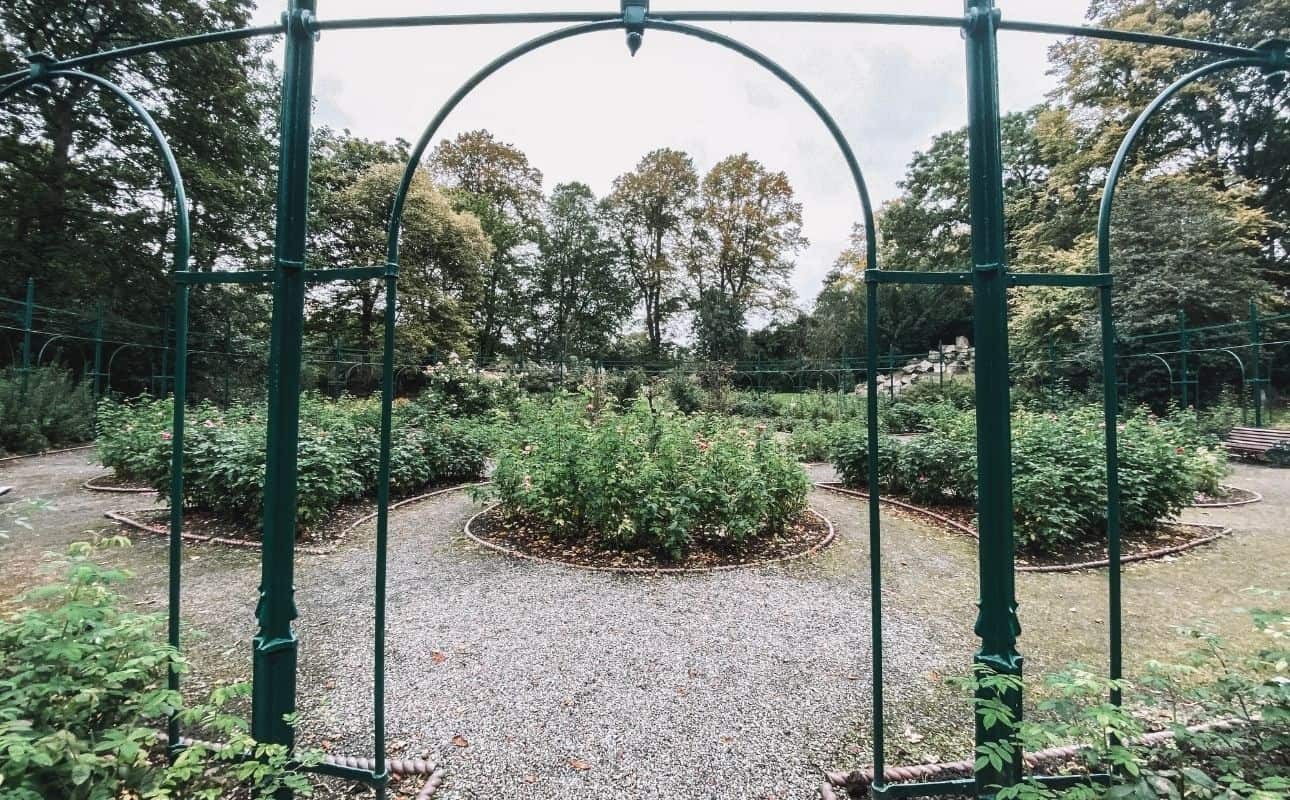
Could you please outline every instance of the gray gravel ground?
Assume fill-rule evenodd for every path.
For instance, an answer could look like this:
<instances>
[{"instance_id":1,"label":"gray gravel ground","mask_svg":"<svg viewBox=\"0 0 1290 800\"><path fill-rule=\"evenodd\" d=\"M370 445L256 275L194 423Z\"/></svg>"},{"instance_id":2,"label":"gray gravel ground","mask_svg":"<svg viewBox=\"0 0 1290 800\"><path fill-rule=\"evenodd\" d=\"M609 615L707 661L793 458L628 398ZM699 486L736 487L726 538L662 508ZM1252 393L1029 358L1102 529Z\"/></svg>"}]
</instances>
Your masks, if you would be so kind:
<instances>
[{"instance_id":1,"label":"gray gravel ground","mask_svg":"<svg viewBox=\"0 0 1290 800\"><path fill-rule=\"evenodd\" d=\"M825 769L852 768L866 762L870 719L868 561L862 503L817 491L811 502L838 526L840 540L813 560L759 569L679 577L614 576L515 560L476 547L460 533L463 522L479 508L462 492L401 509L392 516L388 665L388 729L394 755L430 757L447 768L448 779L436 798L810 798ZM888 742L896 760L960 758L967 706L948 700L940 676L962 673L972 651L975 556L973 543L895 516L884 516ZM297 572L301 669L302 740L358 755L370 754L372 531L369 525L334 555L300 557ZM1275 495L1264 504L1204 514L1206 520L1237 525L1241 535L1177 560L1131 567L1126 577L1129 640L1195 620L1198 607L1230 602L1245 585L1285 585L1284 475L1240 465L1231 482ZM248 677L259 553L197 545L186 549L184 605L195 683ZM147 496L91 495L74 487L98 471L85 452L40 458L0 467L0 482L16 486L13 496L51 496L59 507L38 519L38 532L24 547L16 540L0 559L5 594L29 580L37 554L82 537L106 509L147 505ZM1098 612L1106 576L1094 573L1021 576L1023 650L1038 666L1078 655L1095 662L1106 633ZM164 609L165 545L146 537L121 557L139 576L131 589L141 606Z\"/></svg>"}]
</instances>

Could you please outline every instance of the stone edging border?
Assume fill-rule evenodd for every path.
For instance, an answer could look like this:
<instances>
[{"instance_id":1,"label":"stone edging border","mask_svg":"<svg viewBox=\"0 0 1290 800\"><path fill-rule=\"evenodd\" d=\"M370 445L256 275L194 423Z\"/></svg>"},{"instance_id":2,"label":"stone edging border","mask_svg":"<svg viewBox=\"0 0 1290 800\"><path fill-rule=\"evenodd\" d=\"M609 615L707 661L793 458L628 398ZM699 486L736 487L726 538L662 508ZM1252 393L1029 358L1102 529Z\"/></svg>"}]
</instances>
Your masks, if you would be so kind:
<instances>
[{"instance_id":1,"label":"stone edging border","mask_svg":"<svg viewBox=\"0 0 1290 800\"><path fill-rule=\"evenodd\" d=\"M105 474L93 477L85 481L81 485L82 488L92 491L111 493L145 493L156 492L150 487L115 487L95 485L95 481L110 477L114 477L114 473L105 473Z\"/></svg>"},{"instance_id":2,"label":"stone edging border","mask_svg":"<svg viewBox=\"0 0 1290 800\"><path fill-rule=\"evenodd\" d=\"M128 515L167 510L163 508L151 508L125 511L104 511L105 517L131 529L168 539L170 534L168 529L147 524ZM186 541L201 543L219 544L244 549L260 549L262 542L186 532L181 532L181 538ZM312 555L325 555L331 553L332 549L297 545L296 552Z\"/></svg>"},{"instance_id":3,"label":"stone edging border","mask_svg":"<svg viewBox=\"0 0 1290 800\"><path fill-rule=\"evenodd\" d=\"M0 464L11 462L23 459L33 458L42 456L58 454L93 448L97 445L90 443L66 448L51 450L47 450L35 453L22 454L4 457L0 458Z\"/></svg>"},{"instance_id":4,"label":"stone edging border","mask_svg":"<svg viewBox=\"0 0 1290 800\"><path fill-rule=\"evenodd\" d=\"M755 568L793 561L812 556L828 547L836 538L836 530L831 520L815 509L808 506L806 510L826 523L828 530L824 537L806 550L785 556L742 564L730 564L707 567L617 567L582 565L527 553L487 541L472 532L471 525L479 518L497 508L501 503L494 503L469 518L463 527L464 534L476 544L507 556L539 563L551 564L571 569L614 574L669 575L703 574Z\"/></svg>"},{"instance_id":5,"label":"stone edging border","mask_svg":"<svg viewBox=\"0 0 1290 800\"><path fill-rule=\"evenodd\" d=\"M1200 523L1185 523L1192 526L1209 529L1216 533L1181 544L1168 546L1147 552L1121 556L1120 565L1155 559L1189 550L1230 535L1234 529L1225 526ZM977 530L925 508L893 499L880 497L879 502L896 506L932 519L979 541ZM1108 558L1072 564L1040 565L1023 565L1015 567L1017 572L1040 573L1059 573L1107 567L1111 564ZM867 493L828 483L815 483L816 488L857 498L868 499Z\"/></svg>"},{"instance_id":6,"label":"stone edging border","mask_svg":"<svg viewBox=\"0 0 1290 800\"><path fill-rule=\"evenodd\" d=\"M1189 507L1196 508L1221 508L1242 506L1259 502L1265 498L1258 492L1240 487L1229 486L1224 484L1220 488L1231 489L1236 489L1247 493L1254 496L1244 500L1209 503L1194 503L1189 505Z\"/></svg>"},{"instance_id":7,"label":"stone edging border","mask_svg":"<svg viewBox=\"0 0 1290 800\"><path fill-rule=\"evenodd\" d=\"M169 529L147 524L128 515L152 512L165 509L152 508L123 511L108 511L104 513L105 517L135 530L163 537L169 537ZM332 544L327 547L315 547L307 545L297 545L294 550L307 555L328 555L335 552L340 544L349 533L360 525L375 518L378 512L373 512L359 518L342 529ZM212 543L247 549L259 549L262 543L258 541L206 535L185 532L180 535L184 540L201 543ZM390 505L390 510L452 492L488 483L488 481L455 485L404 499Z\"/></svg>"}]
</instances>

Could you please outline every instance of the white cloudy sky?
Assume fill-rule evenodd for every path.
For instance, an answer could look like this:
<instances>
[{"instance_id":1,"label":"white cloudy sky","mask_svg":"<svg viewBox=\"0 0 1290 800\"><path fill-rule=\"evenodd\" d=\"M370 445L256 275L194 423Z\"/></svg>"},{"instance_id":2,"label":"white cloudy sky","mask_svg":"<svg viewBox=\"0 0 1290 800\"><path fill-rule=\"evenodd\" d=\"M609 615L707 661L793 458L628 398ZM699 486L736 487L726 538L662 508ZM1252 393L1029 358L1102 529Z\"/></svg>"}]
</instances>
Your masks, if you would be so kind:
<instances>
[{"instance_id":1,"label":"white cloudy sky","mask_svg":"<svg viewBox=\"0 0 1290 800\"><path fill-rule=\"evenodd\" d=\"M599 195L648 150L666 145L688 151L702 171L727 154L746 151L770 167L787 172L804 206L805 232L812 246L800 256L793 283L802 304L810 302L860 211L845 166L823 126L788 88L739 55L700 41L658 31L648 32L641 53L630 59L619 31L568 40L526 56L486 81L450 116L441 136L484 127L521 148L544 174L547 188L568 179L588 182ZM796 74L836 117L857 152L876 204L892 197L911 154L938 132L965 124L963 46L956 30L811 24L725 23L713 26L761 50ZM477 68L508 48L544 30L542 25L329 32L318 43L316 69L317 120L370 138L415 140L441 103ZM617 0L319 0L319 17L539 10L617 10ZM1053 82L1045 73L1049 36L1001 32L1001 101L1006 111L1040 103ZM808 0L653 0L654 10L807 8L825 11L874 11L950 15L962 13L962 0ZM1007 17L1079 24L1088 0L1012 0L1001 5ZM279 15L286 0L261 0L256 23L269 23Z\"/></svg>"}]
</instances>

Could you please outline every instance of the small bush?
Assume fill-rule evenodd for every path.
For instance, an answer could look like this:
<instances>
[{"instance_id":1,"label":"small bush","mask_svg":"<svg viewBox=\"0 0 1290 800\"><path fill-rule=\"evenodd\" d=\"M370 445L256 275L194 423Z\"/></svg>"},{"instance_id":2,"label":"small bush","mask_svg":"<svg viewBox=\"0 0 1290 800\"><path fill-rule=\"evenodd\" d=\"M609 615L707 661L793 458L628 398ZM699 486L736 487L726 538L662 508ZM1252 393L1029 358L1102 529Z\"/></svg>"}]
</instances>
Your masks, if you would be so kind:
<instances>
[{"instance_id":1,"label":"small bush","mask_svg":"<svg viewBox=\"0 0 1290 800\"><path fill-rule=\"evenodd\" d=\"M298 522L305 529L322 521L341 504L375 494L379 472L379 402L375 399L328 401L306 394L301 404L298 462ZM267 433L263 407L238 404L222 410L206 403L188 410L185 438L185 504L247 522L257 522L262 513ZM489 447L487 429L477 422L449 418L417 402L399 401L395 404L391 443L390 488L394 494L412 493L429 485L481 476ZM160 492L167 491L170 477L172 400L144 399L128 403L104 402L100 407L98 448L101 461L124 478L154 486Z\"/></svg>"},{"instance_id":2,"label":"small bush","mask_svg":"<svg viewBox=\"0 0 1290 800\"><path fill-rule=\"evenodd\" d=\"M565 399L549 404L531 404L497 457L492 491L508 514L540 520L557 538L594 539L607 548L628 549L648 548L671 558L680 558L699 541L715 548L736 547L756 536L776 534L804 508L809 483L804 472L765 429L741 427L714 417L652 412L643 402L624 413L587 413L582 404Z\"/></svg>"},{"instance_id":3,"label":"small bush","mask_svg":"<svg viewBox=\"0 0 1290 800\"><path fill-rule=\"evenodd\" d=\"M706 401L706 395L695 378L678 371L666 377L663 382L665 394L676 409L682 413L689 414L701 411Z\"/></svg>"},{"instance_id":4,"label":"small bush","mask_svg":"<svg viewBox=\"0 0 1290 800\"><path fill-rule=\"evenodd\" d=\"M319 763L319 754L252 742L243 720L221 710L231 697L246 693L248 687L217 689L208 704L184 709L179 693L165 688L169 670L183 671L186 666L179 654L162 644L164 617L132 611L116 589L129 575L95 564L98 549L127 546L129 541L117 537L71 547L64 579L23 594L16 611L0 619L0 773L0 796L11 800L192 797L207 798L238 796L267 800L284 786L308 796L312 784L298 769ZM188 748L168 765L157 735L173 712L186 725L200 725L199 733L219 738L225 746L217 750L203 745Z\"/></svg>"},{"instance_id":5,"label":"small bush","mask_svg":"<svg viewBox=\"0 0 1290 800\"><path fill-rule=\"evenodd\" d=\"M89 441L93 432L93 406L88 382L75 382L70 371L56 367L32 368L28 375L26 394L22 389L23 380L20 370L10 370L0 377L0 453L31 453Z\"/></svg>"},{"instance_id":6,"label":"small bush","mask_svg":"<svg viewBox=\"0 0 1290 800\"><path fill-rule=\"evenodd\" d=\"M800 460L810 462L827 461L830 457L837 440L842 431L841 423L813 422L804 422L794 426L789 436L789 447L794 456Z\"/></svg>"},{"instance_id":7,"label":"small bush","mask_svg":"<svg viewBox=\"0 0 1290 800\"><path fill-rule=\"evenodd\" d=\"M518 402L521 391L519 382L503 374L483 371L463 362L453 353L444 362L426 367L422 372L426 382L418 402L434 410L453 417L476 417L495 410L512 410Z\"/></svg>"},{"instance_id":8,"label":"small bush","mask_svg":"<svg viewBox=\"0 0 1290 800\"><path fill-rule=\"evenodd\" d=\"M1012 414L1014 535L1019 548L1040 552L1055 552L1066 546L1106 536L1106 488L1104 432L1100 406L1084 406L1061 415L1023 411ZM1222 468L1222 458L1199 442L1209 442L1185 421L1163 422L1142 409L1129 415L1119 426L1119 478L1121 490L1121 530L1127 535L1151 529L1189 504L1197 490L1216 483ZM904 443L885 437L880 447L880 489L909 496L917 504L972 505L976 499L975 419L971 411L933 419L931 431ZM842 436L834 450L834 463L846 484L861 487L867 484L867 446L863 429L855 427Z\"/></svg>"}]
</instances>

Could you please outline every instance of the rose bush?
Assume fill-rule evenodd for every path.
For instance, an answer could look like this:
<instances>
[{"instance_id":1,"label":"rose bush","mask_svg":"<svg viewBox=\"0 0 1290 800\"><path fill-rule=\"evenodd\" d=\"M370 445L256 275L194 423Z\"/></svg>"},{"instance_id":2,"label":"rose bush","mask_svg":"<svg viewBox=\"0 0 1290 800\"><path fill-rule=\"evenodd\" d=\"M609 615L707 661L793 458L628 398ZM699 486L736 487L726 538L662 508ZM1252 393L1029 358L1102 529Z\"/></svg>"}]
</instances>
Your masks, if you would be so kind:
<instances>
[{"instance_id":1,"label":"rose bush","mask_svg":"<svg viewBox=\"0 0 1290 800\"><path fill-rule=\"evenodd\" d=\"M1100 406L1082 406L1059 415L1045 412L1018 411L1012 417L1014 535L1019 548L1039 552L1054 552L1070 544L1104 537L1106 522L1106 476L1103 420ZM1191 502L1197 489L1216 484L1225 466L1206 441L1183 422L1158 419L1143 409L1129 414L1118 427L1122 530L1127 535L1152 529L1160 520L1171 518ZM905 443L890 437L882 437L879 448L879 486L884 491L905 495L918 504L972 506L976 499L975 419L972 411L967 411L935 420L930 431ZM862 488L867 484L867 438L862 427L853 427L840 436L832 456L844 483Z\"/></svg>"},{"instance_id":2,"label":"rose bush","mask_svg":"<svg viewBox=\"0 0 1290 800\"><path fill-rule=\"evenodd\" d=\"M507 515L541 522L555 538L594 539L607 548L630 549L646 548L677 559L698 542L716 548L739 546L753 537L775 535L804 509L809 482L803 470L763 426L742 426L717 417L653 411L644 400L622 413L565 398L548 403L528 403L498 454L491 491Z\"/></svg>"},{"instance_id":3,"label":"rose bush","mask_svg":"<svg viewBox=\"0 0 1290 800\"><path fill-rule=\"evenodd\" d=\"M303 528L315 525L344 503L375 494L379 469L379 402L376 398L332 401L305 394L301 404L298 461L298 521ZM257 521L261 515L266 443L266 411L259 405L237 404L223 410L205 402L188 410L185 438L184 504L248 522ZM390 488L393 494L408 494L430 485L482 476L491 436L487 427L476 421L450 418L419 403L396 401L392 428ZM162 493L168 490L170 471L172 400L142 399L125 403L105 401L99 408L99 459L120 477L150 485Z\"/></svg>"}]
</instances>

